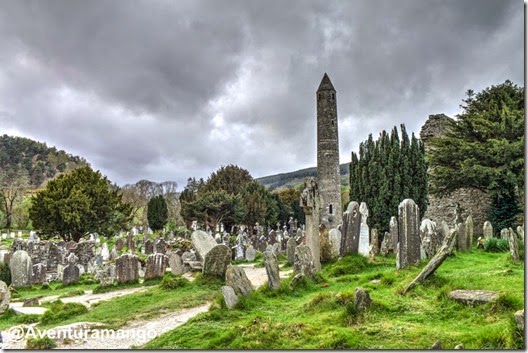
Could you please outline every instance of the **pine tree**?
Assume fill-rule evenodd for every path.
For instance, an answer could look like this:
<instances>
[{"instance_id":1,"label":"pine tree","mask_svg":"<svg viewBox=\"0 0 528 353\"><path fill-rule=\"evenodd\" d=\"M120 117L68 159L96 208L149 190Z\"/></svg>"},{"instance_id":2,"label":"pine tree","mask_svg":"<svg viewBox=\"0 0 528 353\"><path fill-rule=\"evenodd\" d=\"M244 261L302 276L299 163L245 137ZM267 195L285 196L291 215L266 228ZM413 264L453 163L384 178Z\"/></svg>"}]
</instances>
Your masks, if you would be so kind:
<instances>
[{"instance_id":1,"label":"pine tree","mask_svg":"<svg viewBox=\"0 0 528 353\"><path fill-rule=\"evenodd\" d=\"M166 201L162 195L158 195L150 199L147 205L147 217L149 226L153 231L162 230L166 223L168 218L168 209Z\"/></svg>"}]
</instances>

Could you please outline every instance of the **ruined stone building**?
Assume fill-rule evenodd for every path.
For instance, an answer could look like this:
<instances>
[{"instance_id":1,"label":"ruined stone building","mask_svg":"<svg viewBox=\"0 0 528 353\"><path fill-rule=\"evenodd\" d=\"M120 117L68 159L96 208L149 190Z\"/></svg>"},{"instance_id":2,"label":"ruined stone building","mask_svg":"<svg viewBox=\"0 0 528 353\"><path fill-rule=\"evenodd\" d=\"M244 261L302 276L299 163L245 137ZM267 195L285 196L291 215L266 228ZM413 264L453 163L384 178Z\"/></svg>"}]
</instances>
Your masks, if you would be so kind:
<instances>
[{"instance_id":1,"label":"ruined stone building","mask_svg":"<svg viewBox=\"0 0 528 353\"><path fill-rule=\"evenodd\" d=\"M443 219L450 227L454 226L456 204L458 203L462 210L462 218L465 220L470 213L472 215L474 226L474 234L478 235L482 233L483 225L486 220L486 213L490 205L491 201L486 193L480 190L469 188L460 188L452 193L449 197L439 198L429 194L429 204L426 212L423 218L428 218L439 224ZM424 144L426 155L432 147L430 144L431 138L435 138L443 136L448 132L448 123L453 119L443 114L431 115L422 127L420 133L420 139ZM435 166L429 166L429 173L433 167Z\"/></svg>"},{"instance_id":2,"label":"ruined stone building","mask_svg":"<svg viewBox=\"0 0 528 353\"><path fill-rule=\"evenodd\" d=\"M325 73L316 93L317 109L317 181L321 204L320 202L319 222L325 224L328 229L334 228L342 222L341 189L340 181L339 164L338 120L337 115L336 92L327 74Z\"/></svg>"}]
</instances>

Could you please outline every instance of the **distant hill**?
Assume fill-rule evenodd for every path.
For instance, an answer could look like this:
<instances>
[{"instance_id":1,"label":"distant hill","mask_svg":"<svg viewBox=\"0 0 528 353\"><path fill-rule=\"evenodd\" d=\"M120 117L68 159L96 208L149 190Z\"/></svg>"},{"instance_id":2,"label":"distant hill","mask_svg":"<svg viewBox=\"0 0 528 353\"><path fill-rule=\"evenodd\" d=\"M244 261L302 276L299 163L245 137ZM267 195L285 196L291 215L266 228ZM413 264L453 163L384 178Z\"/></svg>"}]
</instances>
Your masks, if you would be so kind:
<instances>
[{"instance_id":1,"label":"distant hill","mask_svg":"<svg viewBox=\"0 0 528 353\"><path fill-rule=\"evenodd\" d=\"M0 170L12 168L18 165L27 170L31 188L37 189L45 182L53 178L58 174L64 172L68 172L80 166L88 165L87 161L82 157L74 156L62 150L58 150L54 147L49 147L44 143L39 142L23 137L12 137L4 134L0 139Z\"/></svg>"},{"instance_id":2,"label":"distant hill","mask_svg":"<svg viewBox=\"0 0 528 353\"><path fill-rule=\"evenodd\" d=\"M255 179L271 191L276 189L287 188L296 188L302 185L306 177L316 177L317 171L317 167L312 167L286 173L282 173L259 178ZM349 163L340 164L341 184L344 186L348 186Z\"/></svg>"}]
</instances>

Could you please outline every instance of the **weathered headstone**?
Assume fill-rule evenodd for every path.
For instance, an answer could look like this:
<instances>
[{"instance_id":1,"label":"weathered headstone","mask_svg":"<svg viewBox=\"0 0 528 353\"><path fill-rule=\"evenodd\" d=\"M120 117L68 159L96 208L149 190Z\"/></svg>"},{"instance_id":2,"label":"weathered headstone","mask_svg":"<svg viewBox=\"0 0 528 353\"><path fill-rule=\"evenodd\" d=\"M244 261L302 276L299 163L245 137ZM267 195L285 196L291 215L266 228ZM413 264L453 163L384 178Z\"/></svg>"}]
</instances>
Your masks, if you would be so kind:
<instances>
[{"instance_id":1,"label":"weathered headstone","mask_svg":"<svg viewBox=\"0 0 528 353\"><path fill-rule=\"evenodd\" d=\"M118 258L115 263L117 282L120 283L133 283L139 281L139 265L138 256L130 254L126 253L128 254L124 254Z\"/></svg>"},{"instance_id":2,"label":"weathered headstone","mask_svg":"<svg viewBox=\"0 0 528 353\"><path fill-rule=\"evenodd\" d=\"M154 252L156 253L160 253L165 254L167 250L167 242L162 238L161 238L157 240L154 245Z\"/></svg>"},{"instance_id":3,"label":"weathered headstone","mask_svg":"<svg viewBox=\"0 0 528 353\"><path fill-rule=\"evenodd\" d=\"M500 237L501 239L505 239L508 240L509 238L509 230L506 228L502 228L504 229L501 229L500 233Z\"/></svg>"},{"instance_id":4,"label":"weathered headstone","mask_svg":"<svg viewBox=\"0 0 528 353\"><path fill-rule=\"evenodd\" d=\"M184 267L182 259L182 257L176 253L173 253L169 258L169 266L173 275L180 275L184 273Z\"/></svg>"},{"instance_id":5,"label":"weathered headstone","mask_svg":"<svg viewBox=\"0 0 528 353\"><path fill-rule=\"evenodd\" d=\"M154 278L163 277L166 269L168 260L166 255L160 253L156 253L148 256L146 262L146 266L144 279L147 280Z\"/></svg>"},{"instance_id":6,"label":"weathered headstone","mask_svg":"<svg viewBox=\"0 0 528 353\"><path fill-rule=\"evenodd\" d=\"M436 252L438 246L436 242L438 238L436 234L436 224L429 219L423 219L420 226L421 250L423 253L422 259L427 258L432 258Z\"/></svg>"},{"instance_id":7,"label":"weathered headstone","mask_svg":"<svg viewBox=\"0 0 528 353\"><path fill-rule=\"evenodd\" d=\"M358 250L360 233L361 221L361 215L359 212L359 205L356 201L351 201L348 205L346 210L343 215L343 220L341 234L340 257L348 254L357 254Z\"/></svg>"},{"instance_id":8,"label":"weathered headstone","mask_svg":"<svg viewBox=\"0 0 528 353\"><path fill-rule=\"evenodd\" d=\"M491 222L487 221L485 221L483 227L483 236L485 240L489 239L489 238L493 237L493 228Z\"/></svg>"},{"instance_id":9,"label":"weathered headstone","mask_svg":"<svg viewBox=\"0 0 528 353\"><path fill-rule=\"evenodd\" d=\"M271 230L268 235L268 244L270 244L271 245L276 243L277 241L277 235L275 231L276 230Z\"/></svg>"},{"instance_id":10,"label":"weathered headstone","mask_svg":"<svg viewBox=\"0 0 528 353\"><path fill-rule=\"evenodd\" d=\"M41 284L45 282L46 280L47 268L45 264L41 263L38 263L32 266L32 281L31 279L32 284Z\"/></svg>"},{"instance_id":11,"label":"weathered headstone","mask_svg":"<svg viewBox=\"0 0 528 353\"><path fill-rule=\"evenodd\" d=\"M336 228L332 228L329 232L329 238L331 257L335 258L339 257L340 253L341 239L342 236L340 231Z\"/></svg>"},{"instance_id":12,"label":"weathered headstone","mask_svg":"<svg viewBox=\"0 0 528 353\"><path fill-rule=\"evenodd\" d=\"M380 250L381 255L385 256L392 252L393 252L391 235L389 232L385 232L381 245Z\"/></svg>"},{"instance_id":13,"label":"weathered headstone","mask_svg":"<svg viewBox=\"0 0 528 353\"><path fill-rule=\"evenodd\" d=\"M96 271L96 275L95 277L99 280L100 286L104 287L113 285L113 283L116 277L116 266L113 264L104 264L102 268L101 268Z\"/></svg>"},{"instance_id":14,"label":"weathered headstone","mask_svg":"<svg viewBox=\"0 0 528 353\"><path fill-rule=\"evenodd\" d=\"M288 263L293 265L294 261L295 249L297 245L297 244L294 238L293 237L289 239L287 243L287 259Z\"/></svg>"},{"instance_id":15,"label":"weathered headstone","mask_svg":"<svg viewBox=\"0 0 528 353\"><path fill-rule=\"evenodd\" d=\"M225 275L226 268L231 262L231 253L230 249L226 246L222 244L216 244L210 251L206 253L204 262L203 263L203 274L207 274L222 277Z\"/></svg>"},{"instance_id":16,"label":"weathered headstone","mask_svg":"<svg viewBox=\"0 0 528 353\"><path fill-rule=\"evenodd\" d=\"M473 226L474 228L473 220L471 215L469 215L466 220L465 224L466 230L465 228L466 238L466 248L467 250L471 250L472 246L473 236Z\"/></svg>"},{"instance_id":17,"label":"weathered headstone","mask_svg":"<svg viewBox=\"0 0 528 353\"><path fill-rule=\"evenodd\" d=\"M321 270L320 255L319 223L320 205L321 201L317 183L315 178L310 177L305 179L305 187L300 196L300 205L304 210L306 222L306 245L310 248L313 260L315 271Z\"/></svg>"},{"instance_id":18,"label":"weathered headstone","mask_svg":"<svg viewBox=\"0 0 528 353\"><path fill-rule=\"evenodd\" d=\"M394 216L392 216L390 220L389 227L391 238L392 243L392 247L395 251L397 245L399 241L398 218Z\"/></svg>"},{"instance_id":19,"label":"weathered headstone","mask_svg":"<svg viewBox=\"0 0 528 353\"><path fill-rule=\"evenodd\" d=\"M271 289L278 289L280 285L279 265L275 253L272 251L265 251L263 255L264 255L264 259L266 271L268 278L268 284Z\"/></svg>"},{"instance_id":20,"label":"weathered headstone","mask_svg":"<svg viewBox=\"0 0 528 353\"><path fill-rule=\"evenodd\" d=\"M4 313L9 307L10 301L10 291L6 283L2 281L0 281L0 315Z\"/></svg>"},{"instance_id":21,"label":"weathered headstone","mask_svg":"<svg viewBox=\"0 0 528 353\"><path fill-rule=\"evenodd\" d=\"M253 291L253 287L246 274L243 268L239 266L229 265L227 267L225 276L226 284L227 285L233 288L236 294L244 296L249 295Z\"/></svg>"},{"instance_id":22,"label":"weathered headstone","mask_svg":"<svg viewBox=\"0 0 528 353\"><path fill-rule=\"evenodd\" d=\"M147 239L144 243L144 248L146 256L154 253L154 245L152 240L151 239Z\"/></svg>"},{"instance_id":23,"label":"weathered headstone","mask_svg":"<svg viewBox=\"0 0 528 353\"><path fill-rule=\"evenodd\" d=\"M509 236L508 236L510 252L511 256L514 261L519 261L520 257L519 256L517 238L515 233L512 228L509 228L509 232L508 230Z\"/></svg>"},{"instance_id":24,"label":"weathered headstone","mask_svg":"<svg viewBox=\"0 0 528 353\"><path fill-rule=\"evenodd\" d=\"M120 238L116 240L115 245L117 251L122 251L125 243L123 239L121 238Z\"/></svg>"},{"instance_id":25,"label":"weathered headstone","mask_svg":"<svg viewBox=\"0 0 528 353\"><path fill-rule=\"evenodd\" d=\"M79 267L77 265L78 258L77 257L74 253L70 253L67 260L68 260L68 265L64 267L63 271L62 280L63 285L67 285L78 282L80 275L81 275Z\"/></svg>"},{"instance_id":26,"label":"weathered headstone","mask_svg":"<svg viewBox=\"0 0 528 353\"><path fill-rule=\"evenodd\" d=\"M13 287L20 287L27 286L31 284L32 276L32 261L30 257L26 251L22 250L16 250L12 255L9 264L10 269L11 273L11 281Z\"/></svg>"},{"instance_id":27,"label":"weathered headstone","mask_svg":"<svg viewBox=\"0 0 528 353\"><path fill-rule=\"evenodd\" d=\"M250 246L247 248L245 256L246 260L251 262L255 260L256 256L256 251L252 245L248 245Z\"/></svg>"},{"instance_id":28,"label":"weathered headstone","mask_svg":"<svg viewBox=\"0 0 528 353\"><path fill-rule=\"evenodd\" d=\"M102 247L101 254L103 261L108 261L110 258L110 254L107 243L103 243Z\"/></svg>"},{"instance_id":29,"label":"weathered headstone","mask_svg":"<svg viewBox=\"0 0 528 353\"><path fill-rule=\"evenodd\" d=\"M295 248L294 269L294 273L301 273L307 277L313 278L316 272L317 272L315 268L314 261L310 248L306 245L300 245Z\"/></svg>"},{"instance_id":30,"label":"weathered headstone","mask_svg":"<svg viewBox=\"0 0 528 353\"><path fill-rule=\"evenodd\" d=\"M370 255L372 256L376 256L378 255L380 251L379 246L379 240L378 233L377 229L372 229L371 232L371 239L370 250L371 248Z\"/></svg>"},{"instance_id":31,"label":"weathered headstone","mask_svg":"<svg viewBox=\"0 0 528 353\"><path fill-rule=\"evenodd\" d=\"M235 247L235 260L240 261L244 260L245 258L245 253L244 255L245 250L245 246L241 243L238 243Z\"/></svg>"},{"instance_id":32,"label":"weathered headstone","mask_svg":"<svg viewBox=\"0 0 528 353\"><path fill-rule=\"evenodd\" d=\"M524 226L518 226L517 229L517 234L520 240L522 240L524 243Z\"/></svg>"},{"instance_id":33,"label":"weathered headstone","mask_svg":"<svg viewBox=\"0 0 528 353\"><path fill-rule=\"evenodd\" d=\"M368 208L365 202L361 202L360 206L359 211L361 215L360 232L358 249L358 253L364 256L369 256L369 228L367 222L368 214L369 216Z\"/></svg>"},{"instance_id":34,"label":"weathered headstone","mask_svg":"<svg viewBox=\"0 0 528 353\"><path fill-rule=\"evenodd\" d=\"M412 265L420 262L420 247L419 224L419 208L412 199L405 199L399 204L398 211L398 227L399 233L398 237L399 241L398 245L398 257L399 261L398 268L403 268L409 265Z\"/></svg>"},{"instance_id":35,"label":"weathered headstone","mask_svg":"<svg viewBox=\"0 0 528 353\"><path fill-rule=\"evenodd\" d=\"M357 312L359 313L363 312L368 309L372 302L372 301L368 292L368 291L361 287L357 287L356 289L355 287L355 294L354 301Z\"/></svg>"},{"instance_id":36,"label":"weathered headstone","mask_svg":"<svg viewBox=\"0 0 528 353\"><path fill-rule=\"evenodd\" d=\"M239 298L235 293L234 289L232 287L228 286L222 286L222 292L224 299L225 302L228 309L232 309L238 303L239 299Z\"/></svg>"}]
</instances>

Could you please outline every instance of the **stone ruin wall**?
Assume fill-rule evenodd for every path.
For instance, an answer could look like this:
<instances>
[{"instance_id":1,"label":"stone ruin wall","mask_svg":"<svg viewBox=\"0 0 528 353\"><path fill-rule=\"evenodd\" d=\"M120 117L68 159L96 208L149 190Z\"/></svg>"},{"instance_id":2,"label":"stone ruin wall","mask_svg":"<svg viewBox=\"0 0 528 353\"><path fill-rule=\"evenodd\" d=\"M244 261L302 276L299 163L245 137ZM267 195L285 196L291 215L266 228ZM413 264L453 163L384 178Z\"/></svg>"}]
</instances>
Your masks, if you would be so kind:
<instances>
[{"instance_id":1,"label":"stone ruin wall","mask_svg":"<svg viewBox=\"0 0 528 353\"><path fill-rule=\"evenodd\" d=\"M464 220L471 214L474 222L474 235L481 235L484 223L487 219L486 213L491 201L485 192L471 188L462 188L453 192L450 196L440 198L429 195L429 204L426 212L423 218L428 218L434 221L438 224L444 221L451 227L454 227L455 211L456 203L459 203L462 209L462 216ZM420 138L424 144L426 155L431 147L428 143L432 137L442 137L448 131L447 122L453 119L443 114L431 115L421 129L420 134Z\"/></svg>"}]
</instances>

